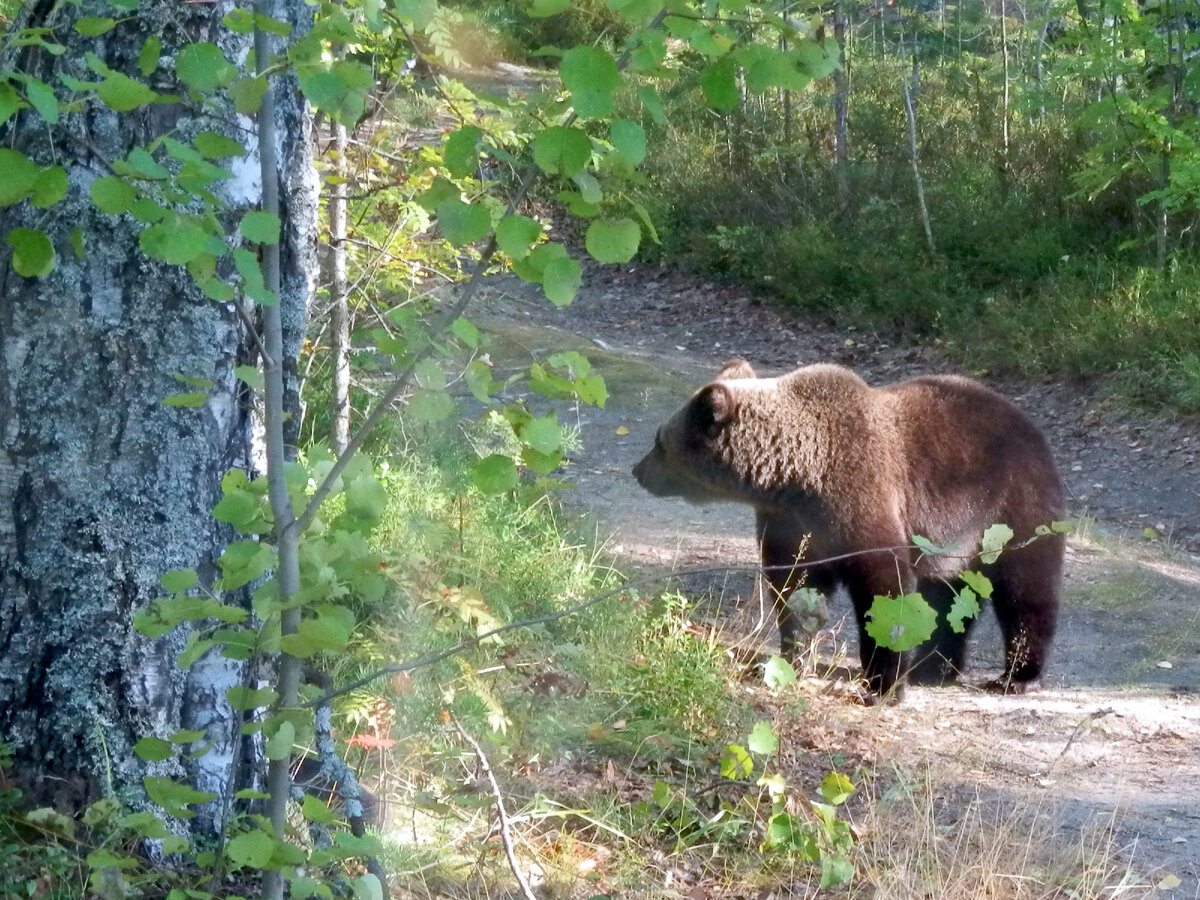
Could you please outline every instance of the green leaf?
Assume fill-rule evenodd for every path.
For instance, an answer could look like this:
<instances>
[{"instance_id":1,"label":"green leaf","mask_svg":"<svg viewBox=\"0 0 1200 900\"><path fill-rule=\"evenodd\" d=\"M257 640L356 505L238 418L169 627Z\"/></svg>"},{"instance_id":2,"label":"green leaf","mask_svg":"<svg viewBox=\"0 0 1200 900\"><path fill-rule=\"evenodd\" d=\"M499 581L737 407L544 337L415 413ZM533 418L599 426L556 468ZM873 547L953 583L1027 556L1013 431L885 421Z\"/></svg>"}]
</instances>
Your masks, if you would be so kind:
<instances>
[{"instance_id":1,"label":"green leaf","mask_svg":"<svg viewBox=\"0 0 1200 900\"><path fill-rule=\"evenodd\" d=\"M807 825L800 819L787 813L777 813L769 819L764 835L764 843L771 848L795 852L805 859L815 860L819 857L820 851L814 838L814 829Z\"/></svg>"},{"instance_id":2,"label":"green leaf","mask_svg":"<svg viewBox=\"0 0 1200 900\"><path fill-rule=\"evenodd\" d=\"M464 374L468 387L474 397L482 403L488 403L491 395L500 387L492 378L490 368L482 360L476 359L469 364Z\"/></svg>"},{"instance_id":3,"label":"green leaf","mask_svg":"<svg viewBox=\"0 0 1200 900\"><path fill-rule=\"evenodd\" d=\"M135 745L133 750L141 759L152 762L166 760L175 755L175 748L167 742L155 737L143 737Z\"/></svg>"},{"instance_id":4,"label":"green leaf","mask_svg":"<svg viewBox=\"0 0 1200 900\"><path fill-rule=\"evenodd\" d=\"M484 133L477 126L466 125L449 135L444 148L444 158L447 169L453 177L462 178L474 176L478 167L479 145Z\"/></svg>"},{"instance_id":5,"label":"green leaf","mask_svg":"<svg viewBox=\"0 0 1200 900\"><path fill-rule=\"evenodd\" d=\"M0 125L4 124L21 106L20 98L16 89L6 79L0 78Z\"/></svg>"},{"instance_id":6,"label":"green leaf","mask_svg":"<svg viewBox=\"0 0 1200 900\"><path fill-rule=\"evenodd\" d=\"M753 762L748 752L742 747L731 743L725 749L720 760L720 776L729 779L737 779L749 777L753 770Z\"/></svg>"},{"instance_id":7,"label":"green leaf","mask_svg":"<svg viewBox=\"0 0 1200 900\"><path fill-rule=\"evenodd\" d=\"M166 180L170 175L169 170L155 160L151 152L142 147L134 147L127 156L126 161L134 173L150 180Z\"/></svg>"},{"instance_id":8,"label":"green leaf","mask_svg":"<svg viewBox=\"0 0 1200 900\"><path fill-rule=\"evenodd\" d=\"M589 172L584 171L576 174L572 179L580 189L580 195L585 204L597 208L602 201L603 195L598 179Z\"/></svg>"},{"instance_id":9,"label":"green leaf","mask_svg":"<svg viewBox=\"0 0 1200 900\"><path fill-rule=\"evenodd\" d=\"M77 226L72 231L69 238L73 253L76 259L84 259L86 255L86 249L84 239L84 234L82 228Z\"/></svg>"},{"instance_id":10,"label":"green leaf","mask_svg":"<svg viewBox=\"0 0 1200 900\"><path fill-rule=\"evenodd\" d=\"M261 391L265 390L265 378L263 373L254 366L246 365L236 366L234 370L234 375L256 391Z\"/></svg>"},{"instance_id":11,"label":"green leaf","mask_svg":"<svg viewBox=\"0 0 1200 900\"><path fill-rule=\"evenodd\" d=\"M640 165L646 154L646 134L639 124L627 119L620 119L610 124L610 138L615 148L628 163L633 166Z\"/></svg>"},{"instance_id":12,"label":"green leaf","mask_svg":"<svg viewBox=\"0 0 1200 900\"><path fill-rule=\"evenodd\" d=\"M637 252L641 236L641 228L636 222L628 218L618 219L597 219L590 223L585 236L585 246L590 256L603 263L624 263L630 261Z\"/></svg>"},{"instance_id":13,"label":"green leaf","mask_svg":"<svg viewBox=\"0 0 1200 900\"><path fill-rule=\"evenodd\" d=\"M854 865L852 861L843 855L828 853L821 853L821 865L820 888L825 889L835 887L850 881L854 874Z\"/></svg>"},{"instance_id":14,"label":"green leaf","mask_svg":"<svg viewBox=\"0 0 1200 900\"><path fill-rule=\"evenodd\" d=\"M195 148L205 157L211 159L219 159L229 157L242 157L247 152L240 142L220 134L209 131L205 131L198 134L194 141Z\"/></svg>"},{"instance_id":15,"label":"green leaf","mask_svg":"<svg viewBox=\"0 0 1200 900\"><path fill-rule=\"evenodd\" d=\"M49 274L55 267L55 252L49 238L40 231L24 228L15 228L7 235L7 243L13 247L13 267L18 274L24 277L40 277Z\"/></svg>"},{"instance_id":16,"label":"green leaf","mask_svg":"<svg viewBox=\"0 0 1200 900\"><path fill-rule=\"evenodd\" d=\"M731 57L724 56L708 66L700 75L698 81L709 105L719 112L728 112L736 108L739 99L737 90L735 65Z\"/></svg>"},{"instance_id":17,"label":"green leaf","mask_svg":"<svg viewBox=\"0 0 1200 900\"><path fill-rule=\"evenodd\" d=\"M577 128L562 126L553 126L542 131L533 141L533 150L535 162L546 174L570 177L584 170L592 156L592 142L586 133Z\"/></svg>"},{"instance_id":18,"label":"green leaf","mask_svg":"<svg viewBox=\"0 0 1200 900\"><path fill-rule=\"evenodd\" d=\"M199 632L189 632L184 650L176 657L176 666L181 669L187 669L203 656L217 644L214 639L199 638Z\"/></svg>"},{"instance_id":19,"label":"green leaf","mask_svg":"<svg viewBox=\"0 0 1200 900\"><path fill-rule=\"evenodd\" d=\"M378 522L386 510L389 502L389 494L380 482L368 470L348 483L345 490L345 501L347 513L360 520L372 523Z\"/></svg>"},{"instance_id":20,"label":"green leaf","mask_svg":"<svg viewBox=\"0 0 1200 900\"><path fill-rule=\"evenodd\" d=\"M456 246L461 246L473 243L486 237L491 227L491 218L484 206L465 203L457 198L451 198L438 206L436 210L439 226L443 234L450 243Z\"/></svg>"},{"instance_id":21,"label":"green leaf","mask_svg":"<svg viewBox=\"0 0 1200 900\"><path fill-rule=\"evenodd\" d=\"M993 586L990 580L986 576L973 571L967 570L960 573L959 577L981 597L987 599L992 596Z\"/></svg>"},{"instance_id":22,"label":"green leaf","mask_svg":"<svg viewBox=\"0 0 1200 900\"><path fill-rule=\"evenodd\" d=\"M542 227L538 221L524 215L514 214L503 217L495 228L498 247L514 260L524 259L528 254L531 246L542 234Z\"/></svg>"},{"instance_id":23,"label":"green leaf","mask_svg":"<svg viewBox=\"0 0 1200 900\"><path fill-rule=\"evenodd\" d=\"M42 119L49 124L56 124L59 119L59 106L53 90L50 86L38 79L28 76L25 80L25 95Z\"/></svg>"},{"instance_id":24,"label":"green leaf","mask_svg":"<svg viewBox=\"0 0 1200 900\"><path fill-rule=\"evenodd\" d=\"M1002 523L993 525L986 529L982 537L980 559L985 564L992 564L997 560L1003 547L1013 538L1013 530Z\"/></svg>"},{"instance_id":25,"label":"green leaf","mask_svg":"<svg viewBox=\"0 0 1200 900\"><path fill-rule=\"evenodd\" d=\"M235 866L258 870L263 870L270 864L275 851L275 840L265 832L256 830L242 833L235 836L226 844L225 851L228 858Z\"/></svg>"},{"instance_id":26,"label":"green leaf","mask_svg":"<svg viewBox=\"0 0 1200 900\"><path fill-rule=\"evenodd\" d=\"M820 785L820 792L827 802L836 806L844 803L855 790L854 786L848 777L836 772L830 772L825 776Z\"/></svg>"},{"instance_id":27,"label":"green leaf","mask_svg":"<svg viewBox=\"0 0 1200 900\"><path fill-rule=\"evenodd\" d=\"M40 170L31 160L22 153L8 149L0 149L0 206L12 205L24 199L32 190Z\"/></svg>"},{"instance_id":28,"label":"green leaf","mask_svg":"<svg viewBox=\"0 0 1200 900\"><path fill-rule=\"evenodd\" d=\"M770 755L776 753L778 749L778 741L769 722L759 721L753 727L748 737L747 744L750 751L761 755Z\"/></svg>"},{"instance_id":29,"label":"green leaf","mask_svg":"<svg viewBox=\"0 0 1200 900\"><path fill-rule=\"evenodd\" d=\"M639 86L636 93L655 124L662 125L666 124L666 118L661 101L656 90L651 86Z\"/></svg>"},{"instance_id":30,"label":"green leaf","mask_svg":"<svg viewBox=\"0 0 1200 900\"><path fill-rule=\"evenodd\" d=\"M86 860L88 867L94 871L100 871L106 868L131 869L138 867L138 861L132 857L116 854L109 850L102 848L87 853Z\"/></svg>"},{"instance_id":31,"label":"green leaf","mask_svg":"<svg viewBox=\"0 0 1200 900\"><path fill-rule=\"evenodd\" d=\"M286 635L280 639L280 646L287 653L304 659L322 651L339 652L344 649L356 624L353 613L344 607L328 604L317 608L317 617L303 620L299 623L296 634Z\"/></svg>"},{"instance_id":32,"label":"green leaf","mask_svg":"<svg viewBox=\"0 0 1200 900\"><path fill-rule=\"evenodd\" d=\"M144 224L150 224L162 221L166 215L166 210L150 199L145 197L141 197L135 201L129 213L138 221Z\"/></svg>"},{"instance_id":33,"label":"green leaf","mask_svg":"<svg viewBox=\"0 0 1200 900\"><path fill-rule=\"evenodd\" d=\"M250 11L240 8L234 8L223 17L222 23L233 32L240 34L250 34L254 29L254 16Z\"/></svg>"},{"instance_id":34,"label":"green leaf","mask_svg":"<svg viewBox=\"0 0 1200 900\"><path fill-rule=\"evenodd\" d=\"M237 112L248 115L255 113L261 108L262 98L268 87L267 78L259 76L247 76L238 79L232 83L228 90L228 94L233 101Z\"/></svg>"},{"instance_id":35,"label":"green leaf","mask_svg":"<svg viewBox=\"0 0 1200 900\"><path fill-rule=\"evenodd\" d=\"M169 571L160 576L160 582L168 592L176 593L189 590L198 583L198 573L193 569L187 568Z\"/></svg>"},{"instance_id":36,"label":"green leaf","mask_svg":"<svg viewBox=\"0 0 1200 900\"><path fill-rule=\"evenodd\" d=\"M353 881L352 886L353 900L383 900L383 887L377 875L368 872L360 875Z\"/></svg>"},{"instance_id":37,"label":"green leaf","mask_svg":"<svg viewBox=\"0 0 1200 900\"><path fill-rule=\"evenodd\" d=\"M139 235L139 247L147 256L177 265L185 264L204 251L208 232L195 222L184 220L173 222L161 222L150 226Z\"/></svg>"},{"instance_id":38,"label":"green leaf","mask_svg":"<svg viewBox=\"0 0 1200 900\"><path fill-rule=\"evenodd\" d=\"M449 331L466 346L474 349L480 346L483 336L477 327L469 320L459 316L450 326Z\"/></svg>"},{"instance_id":39,"label":"green leaf","mask_svg":"<svg viewBox=\"0 0 1200 900\"><path fill-rule=\"evenodd\" d=\"M621 84L621 76L614 59L608 51L599 46L574 46L565 52L560 64L560 73L563 83L571 93L573 106L578 114L586 118L597 118L606 116L612 111L613 103L612 94Z\"/></svg>"},{"instance_id":40,"label":"green leaf","mask_svg":"<svg viewBox=\"0 0 1200 900\"><path fill-rule=\"evenodd\" d=\"M928 539L920 535L914 534L911 539L912 544L918 548L924 555L945 555L952 552L957 548L954 545L943 547L938 546Z\"/></svg>"},{"instance_id":41,"label":"green leaf","mask_svg":"<svg viewBox=\"0 0 1200 900\"><path fill-rule=\"evenodd\" d=\"M789 661L780 655L774 655L766 663L763 670L764 682L770 689L777 690L796 681L795 670Z\"/></svg>"},{"instance_id":42,"label":"green leaf","mask_svg":"<svg viewBox=\"0 0 1200 900\"><path fill-rule=\"evenodd\" d=\"M262 244L276 244L280 239L281 225L279 217L274 213L263 211L253 211L243 217L240 224L240 232L248 240Z\"/></svg>"},{"instance_id":43,"label":"green leaf","mask_svg":"<svg viewBox=\"0 0 1200 900\"><path fill-rule=\"evenodd\" d=\"M478 462L471 470L471 478L476 487L485 493L495 494L507 492L515 488L519 480L516 466L511 458L498 454L492 454Z\"/></svg>"},{"instance_id":44,"label":"green leaf","mask_svg":"<svg viewBox=\"0 0 1200 900\"><path fill-rule=\"evenodd\" d=\"M565 11L571 7L572 0L532 0L531 4L526 11L527 15L536 18L543 18L559 14Z\"/></svg>"},{"instance_id":45,"label":"green leaf","mask_svg":"<svg viewBox=\"0 0 1200 900\"><path fill-rule=\"evenodd\" d=\"M296 736L295 726L289 721L285 719L280 721L278 727L273 734L269 736L265 744L265 754L268 760L277 761L288 759L292 751Z\"/></svg>"},{"instance_id":46,"label":"green leaf","mask_svg":"<svg viewBox=\"0 0 1200 900\"><path fill-rule=\"evenodd\" d=\"M217 46L208 42L198 42L186 45L176 56L175 70L177 77L193 91L204 93L210 92L232 81L237 75L237 70L225 57Z\"/></svg>"},{"instance_id":47,"label":"green leaf","mask_svg":"<svg viewBox=\"0 0 1200 900\"><path fill-rule=\"evenodd\" d=\"M578 261L566 257L552 260L546 264L542 279L543 289L548 299L557 306L569 304L574 298L582 284L582 268Z\"/></svg>"},{"instance_id":48,"label":"green leaf","mask_svg":"<svg viewBox=\"0 0 1200 900\"><path fill-rule=\"evenodd\" d=\"M164 839L172 836L170 832L160 818L156 815L147 811L126 814L117 819L117 824L124 828L129 829L144 837L154 839Z\"/></svg>"},{"instance_id":49,"label":"green leaf","mask_svg":"<svg viewBox=\"0 0 1200 900\"><path fill-rule=\"evenodd\" d=\"M162 49L162 43L158 35L151 35L144 42L139 53L138 62L140 74L144 77L148 77L157 69Z\"/></svg>"},{"instance_id":50,"label":"green leaf","mask_svg":"<svg viewBox=\"0 0 1200 900\"><path fill-rule=\"evenodd\" d=\"M234 710L243 712L271 706L278 698L278 694L273 688L262 688L254 689L244 686L237 686L226 691L226 698Z\"/></svg>"},{"instance_id":51,"label":"green leaf","mask_svg":"<svg viewBox=\"0 0 1200 900\"><path fill-rule=\"evenodd\" d=\"M348 126L352 126L362 115L365 109L365 98L373 83L373 76L370 69L357 61L346 59L335 62L327 68L319 66L299 69L301 88L306 97L321 110L333 116Z\"/></svg>"},{"instance_id":52,"label":"green leaf","mask_svg":"<svg viewBox=\"0 0 1200 900\"><path fill-rule=\"evenodd\" d=\"M212 515L216 520L230 524L243 533L255 533L259 530L255 526L262 521L262 502L260 498L246 491L239 490L225 494L212 510Z\"/></svg>"},{"instance_id":53,"label":"green leaf","mask_svg":"<svg viewBox=\"0 0 1200 900\"><path fill-rule=\"evenodd\" d=\"M177 783L169 778L153 776L148 776L143 779L143 784L151 801L163 808L169 814L179 818L191 818L196 814L186 808L187 805L206 803L218 797L214 793L195 790L186 785Z\"/></svg>"},{"instance_id":54,"label":"green leaf","mask_svg":"<svg viewBox=\"0 0 1200 900\"><path fill-rule=\"evenodd\" d=\"M822 43L809 39L805 39L798 42L793 50L794 57L799 67L809 78L816 79L824 78L836 70L839 64L839 49L836 42L828 38Z\"/></svg>"},{"instance_id":55,"label":"green leaf","mask_svg":"<svg viewBox=\"0 0 1200 900\"><path fill-rule=\"evenodd\" d=\"M560 449L562 445L562 437L555 411L545 416L531 419L518 429L518 436L524 444L543 454L550 454Z\"/></svg>"},{"instance_id":56,"label":"green leaf","mask_svg":"<svg viewBox=\"0 0 1200 900\"><path fill-rule=\"evenodd\" d=\"M136 199L136 191L128 182L121 178L113 176L104 176L93 181L90 190L90 197L95 206L102 212L115 215L123 213L131 209Z\"/></svg>"},{"instance_id":57,"label":"green leaf","mask_svg":"<svg viewBox=\"0 0 1200 900\"><path fill-rule=\"evenodd\" d=\"M456 407L453 399L442 389L419 389L412 394L408 401L408 411L416 420L429 423L443 420L454 413Z\"/></svg>"},{"instance_id":58,"label":"green leaf","mask_svg":"<svg viewBox=\"0 0 1200 900\"><path fill-rule=\"evenodd\" d=\"M41 170L35 178L31 194L31 202L35 207L46 208L56 204L66 196L69 186L66 172L61 167L52 166Z\"/></svg>"},{"instance_id":59,"label":"green leaf","mask_svg":"<svg viewBox=\"0 0 1200 900\"><path fill-rule=\"evenodd\" d=\"M401 18L409 22L417 31L424 31L432 23L437 11L437 0L393 0L393 5L396 12Z\"/></svg>"},{"instance_id":60,"label":"green leaf","mask_svg":"<svg viewBox=\"0 0 1200 900\"><path fill-rule=\"evenodd\" d=\"M96 37L104 34L115 26L115 20L108 17L83 17L75 21L74 28L80 35L87 37Z\"/></svg>"},{"instance_id":61,"label":"green leaf","mask_svg":"<svg viewBox=\"0 0 1200 900\"><path fill-rule=\"evenodd\" d=\"M975 592L969 587L964 587L956 593L955 598L946 615L947 619L953 631L960 634L965 632L965 620L977 617L981 611Z\"/></svg>"},{"instance_id":62,"label":"green leaf","mask_svg":"<svg viewBox=\"0 0 1200 900\"><path fill-rule=\"evenodd\" d=\"M250 540L232 542L217 560L223 574L218 586L222 590L234 590L260 577L277 563L275 551L270 545Z\"/></svg>"},{"instance_id":63,"label":"green leaf","mask_svg":"<svg viewBox=\"0 0 1200 900\"><path fill-rule=\"evenodd\" d=\"M336 822L337 818L327 805L311 794L305 794L302 804L301 811L305 819L321 824L330 824Z\"/></svg>"},{"instance_id":64,"label":"green leaf","mask_svg":"<svg viewBox=\"0 0 1200 900\"><path fill-rule=\"evenodd\" d=\"M914 648L925 642L934 632L938 613L917 593L894 597L876 596L868 614L870 620L865 627L866 632L881 646L899 652Z\"/></svg>"},{"instance_id":65,"label":"green leaf","mask_svg":"<svg viewBox=\"0 0 1200 900\"><path fill-rule=\"evenodd\" d=\"M150 104L159 99L159 95L148 87L118 72L110 72L98 86L96 90L97 97L107 106L115 112L129 112L141 106Z\"/></svg>"},{"instance_id":66,"label":"green leaf","mask_svg":"<svg viewBox=\"0 0 1200 900\"><path fill-rule=\"evenodd\" d=\"M566 249L561 243L553 242L546 242L533 248L524 259L515 261L513 269L518 276L527 281L541 283L545 275L546 268L552 261L568 258Z\"/></svg>"},{"instance_id":67,"label":"green leaf","mask_svg":"<svg viewBox=\"0 0 1200 900\"><path fill-rule=\"evenodd\" d=\"M254 16L254 22L257 27L268 34L284 37L290 35L292 28L291 24L265 15L256 13Z\"/></svg>"}]
</instances>

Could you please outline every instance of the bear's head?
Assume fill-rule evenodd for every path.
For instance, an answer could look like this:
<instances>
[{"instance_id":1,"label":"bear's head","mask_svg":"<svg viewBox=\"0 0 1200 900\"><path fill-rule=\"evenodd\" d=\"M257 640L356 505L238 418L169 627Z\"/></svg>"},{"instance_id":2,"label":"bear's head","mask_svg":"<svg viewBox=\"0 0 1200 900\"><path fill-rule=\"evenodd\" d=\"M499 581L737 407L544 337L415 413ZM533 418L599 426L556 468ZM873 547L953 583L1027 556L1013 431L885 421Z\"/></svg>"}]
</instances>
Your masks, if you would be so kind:
<instances>
[{"instance_id":1,"label":"bear's head","mask_svg":"<svg viewBox=\"0 0 1200 900\"><path fill-rule=\"evenodd\" d=\"M735 486L742 481L730 467L718 445L720 435L738 416L739 395L736 386L727 382L757 377L754 370L746 360L737 359L728 363L713 382L701 389L667 422L657 432L653 449L634 467L633 474L642 488L659 497L679 497L696 504L736 498L740 494Z\"/></svg>"}]
</instances>

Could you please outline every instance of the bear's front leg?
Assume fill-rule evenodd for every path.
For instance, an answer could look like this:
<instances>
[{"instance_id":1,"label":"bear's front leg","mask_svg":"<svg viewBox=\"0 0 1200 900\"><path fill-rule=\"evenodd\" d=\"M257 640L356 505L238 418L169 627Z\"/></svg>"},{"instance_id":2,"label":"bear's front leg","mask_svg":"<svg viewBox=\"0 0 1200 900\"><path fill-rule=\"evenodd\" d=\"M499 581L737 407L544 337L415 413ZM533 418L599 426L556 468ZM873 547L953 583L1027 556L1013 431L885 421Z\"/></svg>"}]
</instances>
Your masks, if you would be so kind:
<instances>
[{"instance_id":1,"label":"bear's front leg","mask_svg":"<svg viewBox=\"0 0 1200 900\"><path fill-rule=\"evenodd\" d=\"M788 602L788 598L801 583L823 590L827 590L817 572L806 573L800 562L801 549L807 536L792 523L760 512L757 516L757 527L765 586L779 628L781 654L790 661L795 661L798 651L798 635L801 630L799 618Z\"/></svg>"},{"instance_id":2,"label":"bear's front leg","mask_svg":"<svg viewBox=\"0 0 1200 900\"><path fill-rule=\"evenodd\" d=\"M916 588L916 579L908 563L897 559L892 551L861 555L851 565L847 577L847 583L855 611L859 637L860 657L869 694L868 701L879 700L894 702L902 699L908 664L907 654L879 646L867 632L868 615L876 596L888 596L913 592Z\"/></svg>"}]
</instances>

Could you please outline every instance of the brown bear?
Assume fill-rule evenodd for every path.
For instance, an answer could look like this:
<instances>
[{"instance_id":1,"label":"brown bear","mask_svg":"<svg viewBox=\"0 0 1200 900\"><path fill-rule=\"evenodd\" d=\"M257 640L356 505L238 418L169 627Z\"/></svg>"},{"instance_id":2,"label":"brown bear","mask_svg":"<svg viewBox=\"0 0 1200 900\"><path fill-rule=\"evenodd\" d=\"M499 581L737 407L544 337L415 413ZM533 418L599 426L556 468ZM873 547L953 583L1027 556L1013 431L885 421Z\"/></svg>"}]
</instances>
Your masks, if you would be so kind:
<instances>
[{"instance_id":1,"label":"brown bear","mask_svg":"<svg viewBox=\"0 0 1200 900\"><path fill-rule=\"evenodd\" d=\"M924 683L952 680L964 666L966 630L957 634L945 621L960 572L968 568L985 573L993 583L993 604L1005 642L1006 672L992 687L1021 692L1040 678L1055 629L1065 540L1061 534L1034 534L1064 516L1064 494L1047 442L1036 426L1012 403L978 382L957 375L920 377L876 388L840 365L811 365L775 378L759 378L746 360L735 360L658 430L654 448L632 471L641 486L657 496L677 496L694 503L728 500L755 507L763 567L775 596L783 653L795 652L797 621L785 600L800 583L828 594L840 584L849 591L857 618L861 659L870 692L877 697L901 689L904 677ZM937 630L925 645L906 654L879 647L864 629L874 597L919 591L939 614ZM1000 522L1015 532L1008 548L988 566L978 560L983 531ZM923 555L911 545L914 534L953 550L951 555ZM809 564L797 559L806 535Z\"/></svg>"}]
</instances>

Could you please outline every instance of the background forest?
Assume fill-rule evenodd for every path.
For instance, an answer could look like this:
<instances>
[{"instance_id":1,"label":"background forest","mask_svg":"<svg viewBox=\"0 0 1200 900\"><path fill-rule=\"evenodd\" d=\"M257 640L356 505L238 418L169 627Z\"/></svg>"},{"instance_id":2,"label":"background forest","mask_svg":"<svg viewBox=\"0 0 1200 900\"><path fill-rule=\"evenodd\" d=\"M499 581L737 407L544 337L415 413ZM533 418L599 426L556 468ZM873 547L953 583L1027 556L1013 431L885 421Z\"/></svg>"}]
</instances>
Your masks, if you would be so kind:
<instances>
[{"instance_id":1,"label":"background forest","mask_svg":"<svg viewBox=\"0 0 1200 900\"><path fill-rule=\"evenodd\" d=\"M471 313L482 280L508 270L565 305L600 265L660 266L742 286L766 301L901 342L931 346L966 371L1093 379L1118 401L1182 417L1200 412L1200 280L1193 230L1199 186L1195 2L806 4L776 0L515 0L169 5L132 3L25 4L0 2L0 229L3 245L0 516L0 897L667 896L1098 896L1156 886L1131 879L1105 841L1039 856L1041 836L1024 817L938 819L939 794L910 772L888 771L842 740L823 685L776 657L750 667L690 621L691 600L648 575L631 581L557 504L580 441L570 414L607 401L610 388L581 353L563 349L512 366Z\"/></svg>"}]
</instances>

